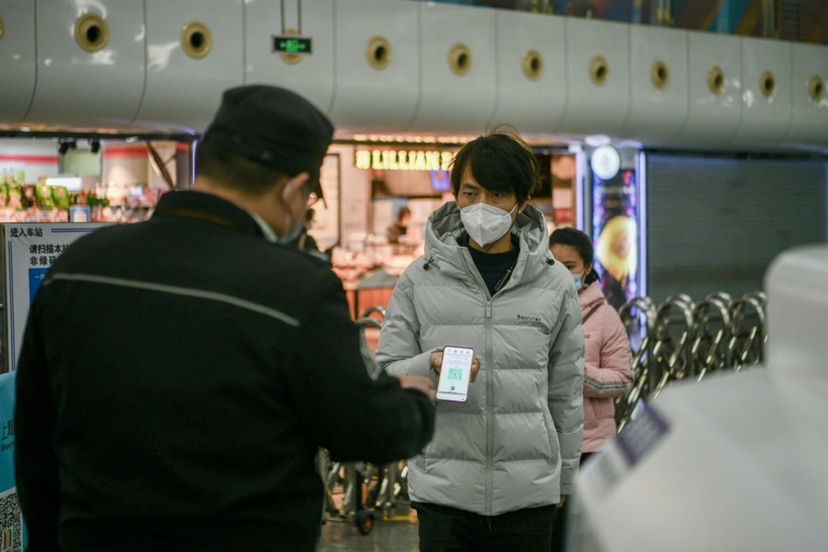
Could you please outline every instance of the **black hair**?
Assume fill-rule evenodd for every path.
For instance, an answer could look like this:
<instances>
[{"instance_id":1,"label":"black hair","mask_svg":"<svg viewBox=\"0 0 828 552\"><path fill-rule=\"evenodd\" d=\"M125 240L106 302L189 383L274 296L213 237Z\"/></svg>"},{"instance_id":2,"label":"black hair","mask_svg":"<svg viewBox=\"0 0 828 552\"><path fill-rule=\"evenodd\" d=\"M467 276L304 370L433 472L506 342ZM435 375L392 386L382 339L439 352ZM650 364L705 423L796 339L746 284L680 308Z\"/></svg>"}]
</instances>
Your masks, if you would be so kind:
<instances>
[{"instance_id":1,"label":"black hair","mask_svg":"<svg viewBox=\"0 0 828 552\"><path fill-rule=\"evenodd\" d=\"M476 181L484 188L489 191L504 193L514 193L519 203L525 202L535 190L540 180L538 162L528 145L516 134L496 129L491 133L477 138L464 145L453 158L451 165L451 188L454 195L458 196L462 178L467 166Z\"/></svg>"},{"instance_id":2,"label":"black hair","mask_svg":"<svg viewBox=\"0 0 828 552\"><path fill-rule=\"evenodd\" d=\"M405 216L410 216L411 214L411 209L406 206L402 206L397 212L396 221L400 223Z\"/></svg>"},{"instance_id":3,"label":"black hair","mask_svg":"<svg viewBox=\"0 0 828 552\"><path fill-rule=\"evenodd\" d=\"M197 176L203 176L227 188L231 188L252 195L259 195L267 191L289 176L276 170L238 154L233 153L208 141L204 141L197 146L195 167Z\"/></svg>"},{"instance_id":4,"label":"black hair","mask_svg":"<svg viewBox=\"0 0 828 552\"><path fill-rule=\"evenodd\" d=\"M599 280L593 265L594 255L594 249L591 238L585 233L574 228L568 227L563 228L559 228L552 232L549 239L549 248L555 245L561 245L570 247L577 252L584 264L585 268L592 268L585 280L586 285Z\"/></svg>"}]
</instances>

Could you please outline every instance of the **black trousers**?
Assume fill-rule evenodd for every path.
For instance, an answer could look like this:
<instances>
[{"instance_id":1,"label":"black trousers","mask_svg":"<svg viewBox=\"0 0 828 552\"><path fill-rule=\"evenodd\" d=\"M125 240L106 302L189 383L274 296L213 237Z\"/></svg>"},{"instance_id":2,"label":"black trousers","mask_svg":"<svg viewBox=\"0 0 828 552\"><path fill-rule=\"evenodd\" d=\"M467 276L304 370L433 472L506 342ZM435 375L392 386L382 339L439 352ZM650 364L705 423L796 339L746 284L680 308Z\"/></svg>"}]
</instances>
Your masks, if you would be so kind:
<instances>
[{"instance_id":1,"label":"black trousers","mask_svg":"<svg viewBox=\"0 0 828 552\"><path fill-rule=\"evenodd\" d=\"M484 516L461 510L432 504L413 502L412 507L418 512L419 528L419 552L477 552L481 551L504 552L548 552L557 510L555 505L537 508L529 508L494 516Z\"/></svg>"}]
</instances>

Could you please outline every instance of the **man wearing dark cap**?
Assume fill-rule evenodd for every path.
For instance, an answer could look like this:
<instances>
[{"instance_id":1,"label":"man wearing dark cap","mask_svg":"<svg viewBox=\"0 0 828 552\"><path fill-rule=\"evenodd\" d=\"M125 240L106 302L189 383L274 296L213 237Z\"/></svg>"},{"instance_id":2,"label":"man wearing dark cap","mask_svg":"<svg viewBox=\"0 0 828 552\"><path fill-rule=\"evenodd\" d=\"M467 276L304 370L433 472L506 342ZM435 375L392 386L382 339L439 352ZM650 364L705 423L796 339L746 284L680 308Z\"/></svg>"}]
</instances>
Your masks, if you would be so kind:
<instances>
[{"instance_id":1,"label":"man wearing dark cap","mask_svg":"<svg viewBox=\"0 0 828 552\"><path fill-rule=\"evenodd\" d=\"M163 194L150 221L106 228L78 240L55 261L32 304L17 372L15 460L19 498L30 536L30 552L233 551L312 551L318 538L323 499L322 484L312 461L319 446L338 459L381 463L417 454L431 437L434 423L433 390L427 378L393 377L372 369L361 352L359 330L351 320L342 286L330 269L290 244L301 228L310 195L321 196L319 169L332 137L333 127L323 114L295 93L269 86L245 86L226 91L220 107L197 152L195 190Z\"/></svg>"}]
</instances>

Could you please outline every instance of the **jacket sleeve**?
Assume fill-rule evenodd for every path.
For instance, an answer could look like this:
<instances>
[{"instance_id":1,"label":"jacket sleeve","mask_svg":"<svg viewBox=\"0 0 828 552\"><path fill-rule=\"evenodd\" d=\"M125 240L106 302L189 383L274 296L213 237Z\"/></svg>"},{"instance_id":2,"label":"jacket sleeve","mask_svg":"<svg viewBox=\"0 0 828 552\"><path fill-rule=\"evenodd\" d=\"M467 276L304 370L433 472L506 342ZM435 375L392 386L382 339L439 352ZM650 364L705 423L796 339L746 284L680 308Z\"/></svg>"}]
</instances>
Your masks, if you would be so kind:
<instances>
[{"instance_id":1,"label":"jacket sleeve","mask_svg":"<svg viewBox=\"0 0 828 552\"><path fill-rule=\"evenodd\" d=\"M603 343L601 343L599 365L589 362L585 363L584 395L588 397L603 398L613 398L624 394L632 386L631 357L630 344L624 326L615 310L610 305L604 305L601 310L601 318L595 322L602 324Z\"/></svg>"},{"instance_id":2,"label":"jacket sleeve","mask_svg":"<svg viewBox=\"0 0 828 552\"><path fill-rule=\"evenodd\" d=\"M561 494L565 495L572 494L577 476L581 453L584 415L583 410L584 342L582 321L579 303L573 286L561 294L560 318L557 330L552 336L553 342L550 350L548 404L558 434L561 460Z\"/></svg>"},{"instance_id":3,"label":"jacket sleeve","mask_svg":"<svg viewBox=\"0 0 828 552\"><path fill-rule=\"evenodd\" d=\"M57 550L57 537L59 502L58 460L52 444L56 423L56 407L53 401L45 354L41 345L43 336L38 320L36 299L28 318L16 374L16 391L14 420L15 432L14 460L18 497L23 517L27 525L30 550Z\"/></svg>"},{"instance_id":4,"label":"jacket sleeve","mask_svg":"<svg viewBox=\"0 0 828 552\"><path fill-rule=\"evenodd\" d=\"M308 317L302 321L297 367L287 384L306 418L305 422L318 438L318 444L328 450L332 457L342 461L363 460L378 464L411 457L419 453L433 436L435 408L428 397L419 391L402 389L399 380L378 369L361 335L361 331L351 319L341 282L328 270L327 277L315 286L316 297Z\"/></svg>"},{"instance_id":5,"label":"jacket sleeve","mask_svg":"<svg viewBox=\"0 0 828 552\"><path fill-rule=\"evenodd\" d=\"M389 373L393 374L414 375L428 377L434 377L429 365L431 350L421 351L420 326L411 296L412 289L410 279L404 274L398 281L388 305L377 348L376 359L380 366Z\"/></svg>"}]
</instances>

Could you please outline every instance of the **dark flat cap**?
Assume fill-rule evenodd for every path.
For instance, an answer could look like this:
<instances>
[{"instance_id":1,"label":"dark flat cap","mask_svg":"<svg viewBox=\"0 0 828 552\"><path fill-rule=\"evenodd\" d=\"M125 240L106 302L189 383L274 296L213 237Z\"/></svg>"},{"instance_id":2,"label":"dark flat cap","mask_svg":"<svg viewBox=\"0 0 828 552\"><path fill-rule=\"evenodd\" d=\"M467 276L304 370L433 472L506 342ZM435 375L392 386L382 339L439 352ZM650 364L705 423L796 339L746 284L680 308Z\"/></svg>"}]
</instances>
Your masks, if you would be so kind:
<instances>
[{"instance_id":1,"label":"dark flat cap","mask_svg":"<svg viewBox=\"0 0 828 552\"><path fill-rule=\"evenodd\" d=\"M311 103L296 93L282 88L266 85L248 85L225 90L221 104L203 139L205 143L210 143L292 176L304 172L310 173L312 190L321 197L322 191L319 182L319 171L333 135L334 127L327 117Z\"/></svg>"}]
</instances>

